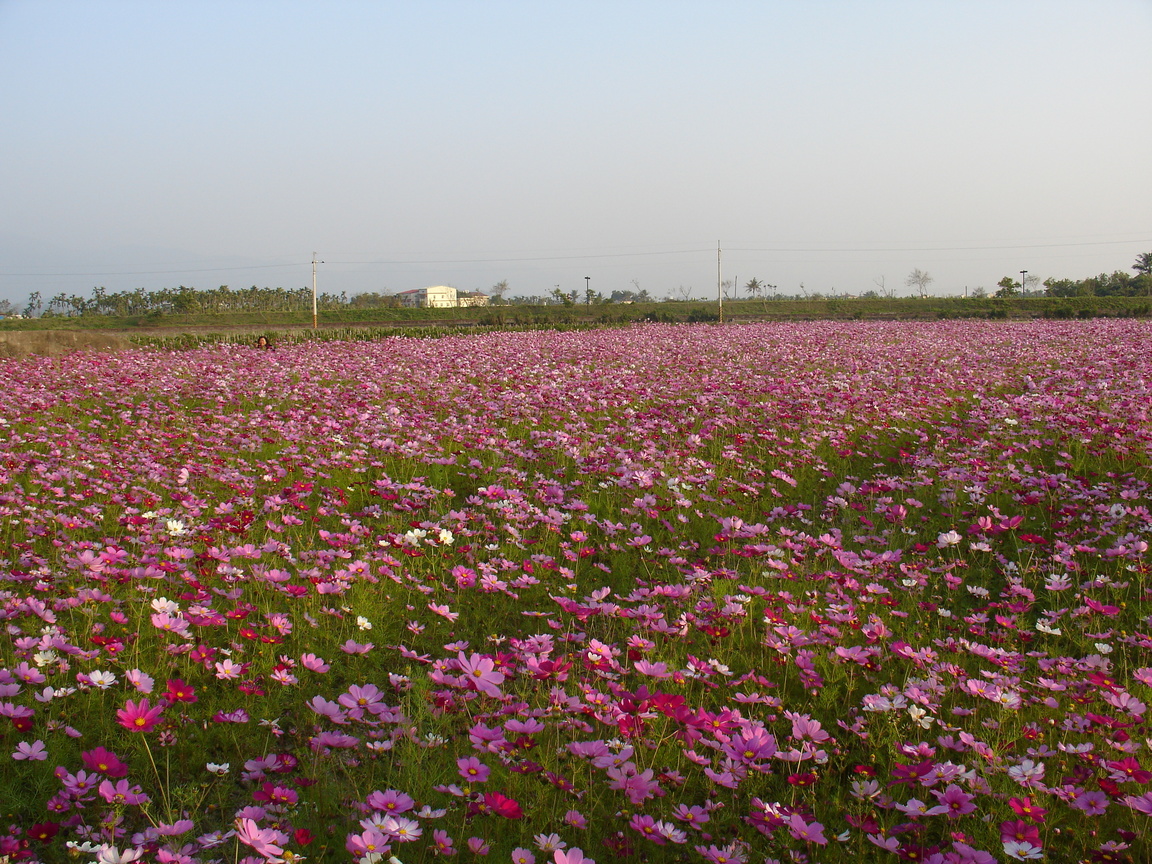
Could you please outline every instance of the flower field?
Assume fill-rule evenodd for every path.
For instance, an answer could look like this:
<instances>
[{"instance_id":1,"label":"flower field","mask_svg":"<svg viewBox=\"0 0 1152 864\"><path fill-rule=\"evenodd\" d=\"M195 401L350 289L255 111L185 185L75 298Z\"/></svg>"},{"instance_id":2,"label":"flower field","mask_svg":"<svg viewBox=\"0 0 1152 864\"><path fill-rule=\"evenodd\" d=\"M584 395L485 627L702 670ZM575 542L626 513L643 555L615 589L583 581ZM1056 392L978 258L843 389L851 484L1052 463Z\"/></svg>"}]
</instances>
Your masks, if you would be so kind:
<instances>
[{"instance_id":1,"label":"flower field","mask_svg":"<svg viewBox=\"0 0 1152 864\"><path fill-rule=\"evenodd\" d=\"M15 861L183 862L378 861L608 862L1149 861L1152 824L1152 589L1148 577L1152 531L1152 328L1139 320L1074 322L828 323L676 326L294 345L267 352L236 346L6 361L0 368L0 855Z\"/></svg>"}]
</instances>

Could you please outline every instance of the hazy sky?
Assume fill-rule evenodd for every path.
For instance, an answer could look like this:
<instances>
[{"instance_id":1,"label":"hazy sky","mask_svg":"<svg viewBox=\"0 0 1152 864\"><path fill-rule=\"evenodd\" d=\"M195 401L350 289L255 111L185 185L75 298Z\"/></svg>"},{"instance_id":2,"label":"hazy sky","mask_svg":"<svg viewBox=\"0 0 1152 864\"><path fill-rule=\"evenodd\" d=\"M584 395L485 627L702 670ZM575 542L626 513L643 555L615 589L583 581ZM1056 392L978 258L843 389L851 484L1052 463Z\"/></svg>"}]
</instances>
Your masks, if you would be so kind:
<instances>
[{"instance_id":1,"label":"hazy sky","mask_svg":"<svg viewBox=\"0 0 1152 864\"><path fill-rule=\"evenodd\" d=\"M724 278L758 278L786 291L859 293L882 284L901 293L913 267L934 275L933 294L955 294L1024 270L1041 277L1081 277L1130 267L1138 253L1152 250L1152 3L1147 0L960 0L560 2L338 2L161 2L0 0L0 298L138 288L311 285L311 253L320 255L319 289L335 292L396 291L445 282L471 291L507 278L512 295L564 290L644 288L659 298L681 287L715 297L717 240L724 246Z\"/></svg>"}]
</instances>

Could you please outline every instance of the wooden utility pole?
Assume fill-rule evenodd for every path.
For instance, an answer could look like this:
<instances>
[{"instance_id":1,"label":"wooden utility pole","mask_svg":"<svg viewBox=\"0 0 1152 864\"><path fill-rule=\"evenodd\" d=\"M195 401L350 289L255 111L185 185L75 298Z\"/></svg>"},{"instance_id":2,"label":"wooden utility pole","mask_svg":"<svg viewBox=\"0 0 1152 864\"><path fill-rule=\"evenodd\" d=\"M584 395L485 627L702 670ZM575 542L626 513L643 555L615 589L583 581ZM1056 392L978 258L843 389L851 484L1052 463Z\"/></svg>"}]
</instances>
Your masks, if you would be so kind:
<instances>
[{"instance_id":1,"label":"wooden utility pole","mask_svg":"<svg viewBox=\"0 0 1152 864\"><path fill-rule=\"evenodd\" d=\"M722 279L722 257L720 241L718 239L717 248L717 274L719 323L723 323L723 302Z\"/></svg>"},{"instance_id":2,"label":"wooden utility pole","mask_svg":"<svg viewBox=\"0 0 1152 864\"><path fill-rule=\"evenodd\" d=\"M312 300L313 322L313 329L318 329L317 294L317 264L323 262L317 260L317 256L314 251L312 262Z\"/></svg>"}]
</instances>

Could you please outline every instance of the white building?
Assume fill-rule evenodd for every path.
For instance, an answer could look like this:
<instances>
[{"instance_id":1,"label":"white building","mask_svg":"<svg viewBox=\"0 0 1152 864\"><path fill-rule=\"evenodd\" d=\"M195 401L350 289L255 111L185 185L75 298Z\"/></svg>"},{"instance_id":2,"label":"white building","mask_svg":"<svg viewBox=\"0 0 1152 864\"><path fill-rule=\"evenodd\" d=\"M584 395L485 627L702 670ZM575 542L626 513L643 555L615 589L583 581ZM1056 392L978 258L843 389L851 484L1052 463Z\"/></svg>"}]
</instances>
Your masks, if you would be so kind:
<instances>
[{"instance_id":1,"label":"white building","mask_svg":"<svg viewBox=\"0 0 1152 864\"><path fill-rule=\"evenodd\" d=\"M441 285L401 292L397 295L402 305L409 307L442 308L452 308L458 306L457 291L454 287Z\"/></svg>"},{"instance_id":2,"label":"white building","mask_svg":"<svg viewBox=\"0 0 1152 864\"><path fill-rule=\"evenodd\" d=\"M489 305L489 297L480 291L472 292L458 292L458 305L462 307L468 307L485 306Z\"/></svg>"}]
</instances>

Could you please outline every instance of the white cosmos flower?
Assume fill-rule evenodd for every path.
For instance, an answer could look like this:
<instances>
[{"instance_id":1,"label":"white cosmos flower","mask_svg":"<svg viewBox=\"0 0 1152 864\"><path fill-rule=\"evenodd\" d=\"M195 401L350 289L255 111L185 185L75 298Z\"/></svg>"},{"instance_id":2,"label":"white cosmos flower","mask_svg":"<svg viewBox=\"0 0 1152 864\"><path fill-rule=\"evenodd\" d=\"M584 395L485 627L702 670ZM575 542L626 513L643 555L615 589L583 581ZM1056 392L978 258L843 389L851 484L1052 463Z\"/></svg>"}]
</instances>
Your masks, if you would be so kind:
<instances>
[{"instance_id":1,"label":"white cosmos flower","mask_svg":"<svg viewBox=\"0 0 1152 864\"><path fill-rule=\"evenodd\" d=\"M960 543L962 539L961 535L954 530L938 534L937 544L938 548L944 548L955 545Z\"/></svg>"},{"instance_id":2,"label":"white cosmos flower","mask_svg":"<svg viewBox=\"0 0 1152 864\"><path fill-rule=\"evenodd\" d=\"M164 597L160 597L152 600L151 607L156 613L164 613L175 614L180 612L180 605Z\"/></svg>"},{"instance_id":3,"label":"white cosmos flower","mask_svg":"<svg viewBox=\"0 0 1152 864\"><path fill-rule=\"evenodd\" d=\"M93 685L101 689L107 689L111 686L116 683L116 677L113 673L99 670L89 673L89 679Z\"/></svg>"}]
</instances>

